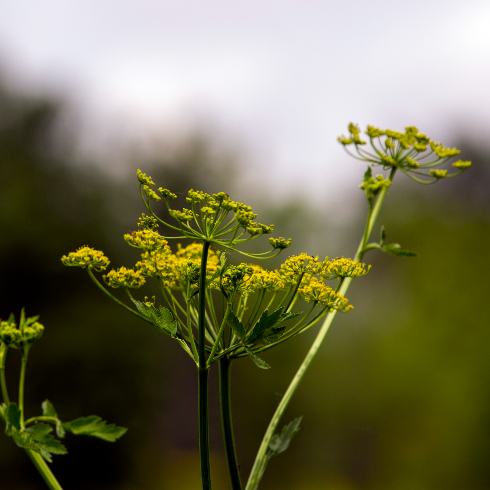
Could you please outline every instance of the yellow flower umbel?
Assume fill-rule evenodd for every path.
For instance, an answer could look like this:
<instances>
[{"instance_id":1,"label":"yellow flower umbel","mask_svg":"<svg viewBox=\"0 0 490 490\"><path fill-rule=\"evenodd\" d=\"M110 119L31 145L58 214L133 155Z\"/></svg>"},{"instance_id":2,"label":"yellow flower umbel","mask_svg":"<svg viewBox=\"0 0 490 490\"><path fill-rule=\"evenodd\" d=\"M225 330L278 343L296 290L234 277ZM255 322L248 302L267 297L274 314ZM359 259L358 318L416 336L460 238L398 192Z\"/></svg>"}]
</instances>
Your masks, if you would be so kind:
<instances>
[{"instance_id":1,"label":"yellow flower umbel","mask_svg":"<svg viewBox=\"0 0 490 490\"><path fill-rule=\"evenodd\" d=\"M369 147L366 140L361 139L361 130L357 124L349 123L349 137L342 136L337 139L350 155L357 159L363 160L374 166L380 165L385 169L396 169L401 171L417 182L424 184L432 184L441 179L459 175L471 166L471 162L458 160L451 165L457 170L451 174L446 170L440 170L434 169L460 153L459 149L444 147L441 143L433 141L414 126L405 127L405 132L399 132L388 129L381 129L368 125L365 133L369 142ZM357 155L348 150L353 147Z\"/></svg>"},{"instance_id":2,"label":"yellow flower umbel","mask_svg":"<svg viewBox=\"0 0 490 490\"><path fill-rule=\"evenodd\" d=\"M299 295L304 301L325 307L329 309L334 309L343 312L349 312L353 307L352 305L348 305L348 300L344 297L322 282L315 278L312 278L307 285L299 289Z\"/></svg>"},{"instance_id":3,"label":"yellow flower umbel","mask_svg":"<svg viewBox=\"0 0 490 490\"><path fill-rule=\"evenodd\" d=\"M116 288L120 287L137 288L141 287L145 283L145 279L140 271L136 271L125 267L120 267L119 269L110 271L108 274L103 276L106 283L111 287Z\"/></svg>"},{"instance_id":4,"label":"yellow flower umbel","mask_svg":"<svg viewBox=\"0 0 490 490\"><path fill-rule=\"evenodd\" d=\"M110 262L109 260L102 251L96 250L87 246L82 246L74 252L70 252L68 256L64 255L61 260L64 265L92 269L98 272L105 270Z\"/></svg>"},{"instance_id":5,"label":"yellow flower umbel","mask_svg":"<svg viewBox=\"0 0 490 490\"><path fill-rule=\"evenodd\" d=\"M344 278L349 277L360 277L368 273L371 267L371 266L348 259L341 257L343 258L338 258L332 261L326 261L324 269L320 275L327 280Z\"/></svg>"}]
</instances>

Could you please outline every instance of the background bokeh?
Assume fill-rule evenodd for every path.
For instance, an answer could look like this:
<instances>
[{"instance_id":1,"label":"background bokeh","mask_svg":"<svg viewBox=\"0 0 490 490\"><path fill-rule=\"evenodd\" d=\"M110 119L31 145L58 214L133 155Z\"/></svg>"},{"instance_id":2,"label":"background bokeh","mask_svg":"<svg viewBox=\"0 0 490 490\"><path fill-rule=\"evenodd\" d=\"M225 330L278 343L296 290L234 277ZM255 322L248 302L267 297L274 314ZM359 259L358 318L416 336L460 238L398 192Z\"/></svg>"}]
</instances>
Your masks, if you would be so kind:
<instances>
[{"instance_id":1,"label":"background bokeh","mask_svg":"<svg viewBox=\"0 0 490 490\"><path fill-rule=\"evenodd\" d=\"M64 420L94 413L130 429L115 445L82 437L66 437L69 455L56 457L52 468L65 489L198 489L196 369L176 344L123 312L98 291L83 270L63 268L59 257L85 244L105 251L114 266L133 264L138 258L122 239L144 209L137 193L136 168L142 168L160 185L182 194L192 187L209 192L225 191L237 200L251 204L262 222L275 224L276 234L294 238L290 252L352 257L360 237L367 204L358 188L365 167L343 155L335 140L350 120L398 129L414 123L430 136L462 150L462 158L473 160L475 166L461 177L424 187L397 176L380 218L391 239L420 254L409 260L371 252L365 259L374 266L368 276L355 281L348 295L356 309L337 318L321 350L287 412L283 423L303 414L302 428L286 453L272 460L260 487L266 489L398 490L479 489L490 488L490 334L488 317L490 217L489 112L490 36L485 26L490 14L486 2L412 2L409 10L401 3L353 1L345 8L331 2L247 2L247 6L213 0L205 8L197 2L42 2L23 1L7 4L0 19L0 283L0 318L26 307L28 315L40 314L47 331L29 359L26 402L29 414L38 413L42 401L49 397ZM272 370L260 371L246 358L233 365L233 409L241 472L246 478L268 420L314 337L316 329L264 355ZM27 456L6 436L0 436L0 489L5 490L45 488ZM221 439L215 368L210 392L213 487L219 490L229 489ZM12 393L20 361L12 351L7 362Z\"/></svg>"}]
</instances>

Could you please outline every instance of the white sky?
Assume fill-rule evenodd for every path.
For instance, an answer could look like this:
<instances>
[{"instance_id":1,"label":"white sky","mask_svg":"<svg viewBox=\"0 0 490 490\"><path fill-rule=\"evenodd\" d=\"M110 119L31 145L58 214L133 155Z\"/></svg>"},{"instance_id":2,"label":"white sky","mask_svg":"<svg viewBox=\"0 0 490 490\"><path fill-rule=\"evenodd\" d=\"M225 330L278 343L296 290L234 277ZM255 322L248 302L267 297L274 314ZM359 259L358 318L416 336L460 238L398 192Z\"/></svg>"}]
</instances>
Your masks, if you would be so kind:
<instances>
[{"instance_id":1,"label":"white sky","mask_svg":"<svg viewBox=\"0 0 490 490\"><path fill-rule=\"evenodd\" d=\"M46 87L71 95L83 109L86 125L95 133L146 128L191 128L201 123L240 140L260 167L262 182L280 182L284 190L307 184L312 191L344 189L343 182L356 183L365 167L352 161L349 166L336 139L350 121L397 129L414 124L434 139L447 141L457 128L479 126L482 133L490 128L490 1L454 0L371 1L227 0L154 0L0 0L0 58L18 84Z\"/></svg>"}]
</instances>

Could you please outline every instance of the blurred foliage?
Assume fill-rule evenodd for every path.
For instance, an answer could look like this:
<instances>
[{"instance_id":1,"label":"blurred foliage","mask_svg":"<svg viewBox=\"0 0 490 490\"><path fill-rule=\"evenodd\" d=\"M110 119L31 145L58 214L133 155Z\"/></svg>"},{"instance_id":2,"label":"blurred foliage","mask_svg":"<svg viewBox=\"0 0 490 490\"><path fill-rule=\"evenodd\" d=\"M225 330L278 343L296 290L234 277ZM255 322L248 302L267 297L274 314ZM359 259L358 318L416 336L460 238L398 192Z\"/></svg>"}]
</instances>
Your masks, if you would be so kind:
<instances>
[{"instance_id":1,"label":"blurred foliage","mask_svg":"<svg viewBox=\"0 0 490 490\"><path fill-rule=\"evenodd\" d=\"M485 458L489 450L490 334L487 310L490 230L489 149L467 140L458 146L475 167L460 178L421 188L398 177L388 195L382 219L390 238L421 255L409 260L371 252L365 258L373 267L369 275L356 281L349 295L355 311L336 320L319 355L289 408L282 425L303 414L302 428L287 452L272 460L262 482L263 490L452 489L477 490L490 487L490 472ZM0 318L25 306L29 315L40 313L47 332L32 352L27 375L27 408L37 412L43 399L49 398L65 420L93 412L130 430L115 444L80 438L68 441L70 455L56 458L52 468L62 484L71 489L197 489L199 484L195 369L179 348L153 329L126 314L99 293L83 271L62 267L60 256L84 244L104 250L116 266L132 264L137 258L121 239L143 210L138 200L134 176L111 179L101 171L100 161L85 161L76 150L76 142L66 138L60 127L63 103L14 93L0 86ZM154 151L151 157L136 154L134 165L151 174L157 183L181 193L195 187L210 193L223 190L252 205L262 221L276 224L276 235L298 238L290 253L305 252L332 256L353 253L360 235L366 205L360 192L344 196L359 205L359 219L342 234L328 226L328 210L314 213L300 198L285 205L268 202L265 193L254 198L239 188L240 170L236 155L217 152L209 140L197 134L170 153ZM314 331L263 356L273 369L258 373L254 364L243 359L233 365L233 401L239 459L244 477L248 472L269 418L316 333ZM0 489L12 490L45 488L24 452L0 434ZM215 371L211 391L211 436L213 477L216 490L229 489L221 442ZM9 356L7 373L18 370L19 364L14 352Z\"/></svg>"}]
</instances>

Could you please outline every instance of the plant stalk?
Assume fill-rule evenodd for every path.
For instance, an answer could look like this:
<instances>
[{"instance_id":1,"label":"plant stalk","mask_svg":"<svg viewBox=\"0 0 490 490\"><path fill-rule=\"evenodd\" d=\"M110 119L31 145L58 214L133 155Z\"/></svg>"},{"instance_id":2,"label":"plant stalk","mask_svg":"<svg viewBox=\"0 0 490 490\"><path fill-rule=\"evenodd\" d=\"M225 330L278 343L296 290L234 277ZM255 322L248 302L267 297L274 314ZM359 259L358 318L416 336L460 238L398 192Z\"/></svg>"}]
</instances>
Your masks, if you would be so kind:
<instances>
[{"instance_id":1,"label":"plant stalk","mask_svg":"<svg viewBox=\"0 0 490 490\"><path fill-rule=\"evenodd\" d=\"M28 449L24 449L30 458L40 474L46 483L50 490L63 490L61 486L45 461L40 454L34 451Z\"/></svg>"},{"instance_id":2,"label":"plant stalk","mask_svg":"<svg viewBox=\"0 0 490 490\"><path fill-rule=\"evenodd\" d=\"M206 282L206 270L207 260L210 244L209 242L204 242L203 247L201 261L201 267L199 283L198 325L198 354L199 358L198 373L198 401L199 423L199 443L201 470L202 486L203 490L211 490L211 481L209 451L209 431L208 408L208 379L209 369L206 365L205 330L205 314L206 296L205 292Z\"/></svg>"},{"instance_id":3,"label":"plant stalk","mask_svg":"<svg viewBox=\"0 0 490 490\"><path fill-rule=\"evenodd\" d=\"M270 441L289 402L295 392L324 339L337 313L337 309L328 313L320 330L311 347L281 400L271 420L264 436L247 483L246 490L257 490L260 479L262 463L268 451ZM381 191L374 205L369 212L365 230L354 259L356 261L362 260L365 252L364 248L372 231L387 192L388 188L384 187ZM352 280L349 276L343 280L338 294L345 296ZM397 169L393 168L389 177L392 180Z\"/></svg>"},{"instance_id":4,"label":"plant stalk","mask_svg":"<svg viewBox=\"0 0 490 490\"><path fill-rule=\"evenodd\" d=\"M225 356L219 360L220 405L223 435L224 439L224 443L230 478L232 486L232 490L241 490L242 488L237 461L232 422L231 407L231 393L230 389L231 371L231 364L232 360Z\"/></svg>"}]
</instances>

